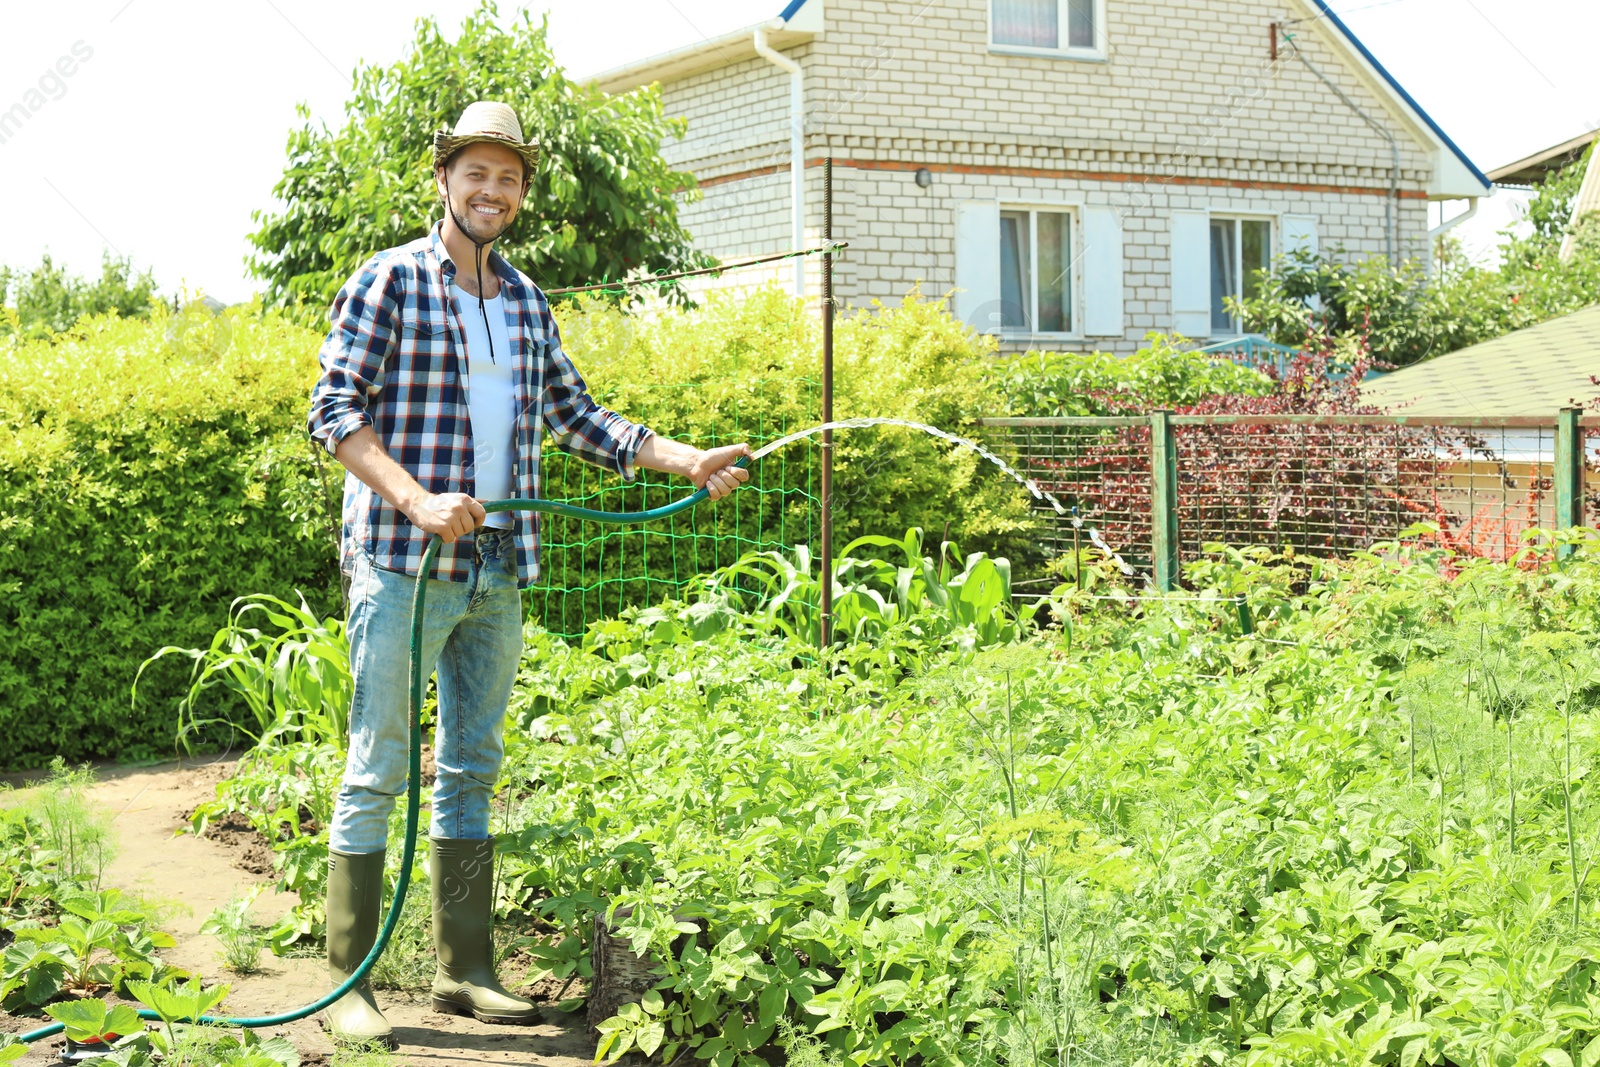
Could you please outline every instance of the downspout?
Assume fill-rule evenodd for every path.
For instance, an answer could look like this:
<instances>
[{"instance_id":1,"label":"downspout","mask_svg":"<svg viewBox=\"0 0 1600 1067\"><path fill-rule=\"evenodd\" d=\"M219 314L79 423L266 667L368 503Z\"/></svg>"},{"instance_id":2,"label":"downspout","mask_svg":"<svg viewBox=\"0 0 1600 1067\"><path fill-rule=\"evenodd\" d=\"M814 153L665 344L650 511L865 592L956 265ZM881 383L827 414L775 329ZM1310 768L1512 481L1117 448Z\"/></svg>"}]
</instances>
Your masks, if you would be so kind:
<instances>
[{"instance_id":1,"label":"downspout","mask_svg":"<svg viewBox=\"0 0 1600 1067\"><path fill-rule=\"evenodd\" d=\"M804 112L803 73L800 65L769 46L766 35L768 26L759 26L754 29L754 46L757 53L790 74L791 177L792 227L791 249L797 251L805 247L804 212ZM793 287L795 296L804 297L804 257L794 259Z\"/></svg>"},{"instance_id":2,"label":"downspout","mask_svg":"<svg viewBox=\"0 0 1600 1067\"><path fill-rule=\"evenodd\" d=\"M1433 260L1437 240L1458 225L1472 218L1477 214L1480 202L1480 197L1467 197L1469 205L1467 210L1447 220L1443 220L1439 225L1431 228L1428 233L1430 254L1430 264ZM1443 206L1441 202L1441 218L1443 218Z\"/></svg>"},{"instance_id":3,"label":"downspout","mask_svg":"<svg viewBox=\"0 0 1600 1067\"><path fill-rule=\"evenodd\" d=\"M1468 197L1469 206L1468 210L1441 223L1440 225L1430 228L1429 233L1430 242L1446 233L1461 223L1473 218L1477 213L1481 197Z\"/></svg>"},{"instance_id":4,"label":"downspout","mask_svg":"<svg viewBox=\"0 0 1600 1067\"><path fill-rule=\"evenodd\" d=\"M1358 105L1328 77L1305 57L1291 35L1284 33L1283 38L1297 59L1312 73L1331 89L1343 103L1388 142L1391 154L1390 188L1386 213L1386 254L1391 271L1396 267L1396 245L1397 205L1399 197L1400 157L1397 141L1391 133Z\"/></svg>"}]
</instances>

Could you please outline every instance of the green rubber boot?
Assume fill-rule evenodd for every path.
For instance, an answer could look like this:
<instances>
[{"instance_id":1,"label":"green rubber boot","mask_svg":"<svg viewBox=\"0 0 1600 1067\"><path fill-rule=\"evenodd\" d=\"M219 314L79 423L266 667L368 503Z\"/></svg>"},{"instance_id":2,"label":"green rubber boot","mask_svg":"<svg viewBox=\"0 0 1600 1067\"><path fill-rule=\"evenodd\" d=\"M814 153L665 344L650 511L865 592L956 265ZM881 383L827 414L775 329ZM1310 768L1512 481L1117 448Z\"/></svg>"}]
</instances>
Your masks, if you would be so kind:
<instances>
[{"instance_id":1,"label":"green rubber boot","mask_svg":"<svg viewBox=\"0 0 1600 1067\"><path fill-rule=\"evenodd\" d=\"M326 907L327 914L326 929L328 972L335 987L350 977L365 958L376 940L384 887L384 851L365 854L347 854L330 850ZM324 1023L335 1042L351 1044L379 1043L392 1049L397 1047L391 1028L377 1007L369 982L365 980L324 1010Z\"/></svg>"},{"instance_id":2,"label":"green rubber boot","mask_svg":"<svg viewBox=\"0 0 1600 1067\"><path fill-rule=\"evenodd\" d=\"M480 1022L522 1024L537 1021L538 1010L532 1002L505 991L495 972L492 931L493 839L464 839L430 838L429 870L432 887L434 939L438 964L432 987L432 1005L435 1011L472 1016Z\"/></svg>"}]
</instances>

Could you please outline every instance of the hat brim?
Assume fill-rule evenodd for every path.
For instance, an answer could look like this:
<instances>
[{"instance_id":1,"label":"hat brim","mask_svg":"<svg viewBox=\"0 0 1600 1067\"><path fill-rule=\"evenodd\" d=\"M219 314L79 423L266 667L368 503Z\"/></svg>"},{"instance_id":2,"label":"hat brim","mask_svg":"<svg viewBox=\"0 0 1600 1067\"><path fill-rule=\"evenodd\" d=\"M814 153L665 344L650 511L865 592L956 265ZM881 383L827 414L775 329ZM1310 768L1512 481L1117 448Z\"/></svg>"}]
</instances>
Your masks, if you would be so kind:
<instances>
[{"instance_id":1,"label":"hat brim","mask_svg":"<svg viewBox=\"0 0 1600 1067\"><path fill-rule=\"evenodd\" d=\"M537 142L520 143L503 136L481 133L455 135L441 130L434 133L434 168L442 167L450 157L462 148L475 143L493 144L510 149L522 159L525 165L525 178L530 181L539 161L539 146Z\"/></svg>"}]
</instances>

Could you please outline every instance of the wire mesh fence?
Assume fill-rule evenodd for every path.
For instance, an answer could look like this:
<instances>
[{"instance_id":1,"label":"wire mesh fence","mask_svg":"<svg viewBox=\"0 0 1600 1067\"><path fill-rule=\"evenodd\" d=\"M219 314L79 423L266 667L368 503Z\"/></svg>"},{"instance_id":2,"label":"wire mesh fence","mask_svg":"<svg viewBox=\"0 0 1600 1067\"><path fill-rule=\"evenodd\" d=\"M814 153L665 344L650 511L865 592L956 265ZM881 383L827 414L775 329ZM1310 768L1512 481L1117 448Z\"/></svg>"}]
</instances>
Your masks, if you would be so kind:
<instances>
[{"instance_id":1,"label":"wire mesh fence","mask_svg":"<svg viewBox=\"0 0 1600 1067\"><path fill-rule=\"evenodd\" d=\"M989 419L979 423L1009 442L1018 459L1018 470L1061 503L1069 516L1058 516L1048 504L1035 504L1040 514L1040 543L1047 556L1063 555L1091 545L1096 537L1136 567L1149 568L1151 557L1151 430L1149 420L1132 416L1067 419Z\"/></svg>"},{"instance_id":2,"label":"wire mesh fence","mask_svg":"<svg viewBox=\"0 0 1600 1067\"><path fill-rule=\"evenodd\" d=\"M1504 560L1522 548L1525 530L1561 526L1558 424L1555 417L1472 419L1413 416L1171 415L1169 442L1158 440L1149 417L981 419L980 434L1015 454L1019 470L1068 509L1065 517L1039 504L1039 546L1048 557L1107 548L1142 573L1156 571L1155 529L1161 501L1152 476L1154 449L1170 446L1177 474L1173 497L1178 561L1197 559L1208 542L1288 548L1312 555L1339 555L1394 537L1420 521L1436 525L1440 542L1464 555ZM580 637L591 623L629 607L681 596L691 579L731 563L750 550L789 550L819 537L818 450L781 449L755 467L749 484L717 507L695 509L662 523L631 528L547 516L541 517L542 571L530 597L530 613L555 634ZM551 448L544 456L547 495L603 510L642 510L668 503L685 492L683 481L647 472L630 485ZM1600 516L1600 416L1577 421L1582 463L1575 477L1579 522ZM736 419L721 435L695 435L709 446L746 440L756 447L805 426L784 421L743 424Z\"/></svg>"},{"instance_id":3,"label":"wire mesh fence","mask_svg":"<svg viewBox=\"0 0 1600 1067\"><path fill-rule=\"evenodd\" d=\"M1553 525L1554 420L1505 420L1497 425L1453 425L1440 421L1358 416L1296 419L1248 416L1176 417L1172 420L1178 457L1178 518L1180 555L1192 559L1206 542L1287 547L1316 554L1339 554L1391 537L1420 520L1436 524L1445 543L1466 554L1505 559L1520 546L1523 529Z\"/></svg>"},{"instance_id":4,"label":"wire mesh fence","mask_svg":"<svg viewBox=\"0 0 1600 1067\"><path fill-rule=\"evenodd\" d=\"M680 598L691 579L730 564L748 551L785 550L815 541L818 522L818 471L814 449L780 450L752 468L750 481L718 505L696 508L664 521L634 526L595 523L551 515L540 516L541 579L530 589L529 614L552 633L571 639L582 636L590 623L618 613L626 607L655 604L666 598ZM683 479L643 470L632 484L547 445L541 459L544 495L584 507L609 511L640 511L668 504L690 491ZM814 422L809 417L796 424L761 416L747 424L734 410L728 427L718 433L695 432L691 435L701 447L747 442L754 448ZM664 425L659 431L674 437L674 428ZM815 392L815 382L806 381L808 394Z\"/></svg>"},{"instance_id":5,"label":"wire mesh fence","mask_svg":"<svg viewBox=\"0 0 1600 1067\"><path fill-rule=\"evenodd\" d=\"M1177 473L1174 500L1178 560L1194 559L1211 542L1284 548L1320 555L1341 554L1392 538L1419 521L1437 525L1440 542L1464 555L1505 560L1522 547L1526 529L1558 527L1558 418L1546 417L1475 419L1409 416L1171 415L1170 442L1155 441L1147 418L984 419L988 432L1002 434L1018 454L1022 468L1138 569L1152 568L1152 517L1163 504L1151 481L1151 457L1157 447L1170 447ZM1600 512L1600 417L1578 420L1583 455L1579 476L1581 516ZM1054 556L1083 546L1084 529L1044 507L1042 548Z\"/></svg>"}]
</instances>

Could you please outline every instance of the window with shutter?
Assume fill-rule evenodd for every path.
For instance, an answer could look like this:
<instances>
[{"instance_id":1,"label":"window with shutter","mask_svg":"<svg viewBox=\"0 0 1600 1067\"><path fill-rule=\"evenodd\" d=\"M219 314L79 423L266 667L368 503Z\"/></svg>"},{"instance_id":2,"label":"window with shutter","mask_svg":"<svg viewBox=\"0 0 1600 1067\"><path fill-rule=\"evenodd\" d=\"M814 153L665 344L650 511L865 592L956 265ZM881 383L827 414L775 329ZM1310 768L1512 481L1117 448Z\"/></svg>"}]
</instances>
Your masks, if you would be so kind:
<instances>
[{"instance_id":1,"label":"window with shutter","mask_svg":"<svg viewBox=\"0 0 1600 1067\"><path fill-rule=\"evenodd\" d=\"M1075 332L1073 281L1073 225L1071 212L1019 208L1000 210L998 234L999 274L998 310L1000 331L1012 335L1066 334Z\"/></svg>"}]
</instances>

